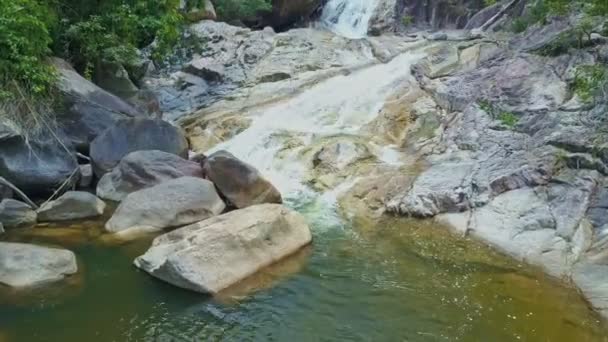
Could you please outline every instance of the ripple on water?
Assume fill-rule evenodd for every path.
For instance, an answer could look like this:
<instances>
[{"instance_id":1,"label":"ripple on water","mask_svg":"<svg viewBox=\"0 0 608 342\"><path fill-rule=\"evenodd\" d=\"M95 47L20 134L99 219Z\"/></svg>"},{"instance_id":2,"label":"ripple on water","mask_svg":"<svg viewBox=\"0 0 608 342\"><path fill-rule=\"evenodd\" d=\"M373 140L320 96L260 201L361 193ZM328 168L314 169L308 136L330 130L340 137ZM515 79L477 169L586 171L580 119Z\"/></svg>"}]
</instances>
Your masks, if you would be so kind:
<instances>
[{"instance_id":1,"label":"ripple on water","mask_svg":"<svg viewBox=\"0 0 608 342\"><path fill-rule=\"evenodd\" d=\"M285 261L269 268L215 298L180 290L156 280L130 266L132 259L147 248L149 241L112 245L97 243L93 237L81 245L71 245L83 266L80 275L83 279L81 290L73 292L69 287L58 287L64 294L53 294L18 304L5 301L0 307L0 336L9 341L190 341L194 340L225 341L314 341L319 340L388 341L399 340L422 341L452 340L475 341L507 341L520 339L530 341L607 341L606 329L576 292L475 242L456 237L430 223L391 219L373 226L353 226L328 220L328 211L314 201L304 203L299 207L313 223L315 244ZM49 240L48 234L33 239L31 234L8 235L12 239L23 238L33 242ZM69 329L57 329L59 322L70 322ZM44 305L52 298L59 298L51 305ZM21 298L14 293L8 297Z\"/></svg>"}]
</instances>

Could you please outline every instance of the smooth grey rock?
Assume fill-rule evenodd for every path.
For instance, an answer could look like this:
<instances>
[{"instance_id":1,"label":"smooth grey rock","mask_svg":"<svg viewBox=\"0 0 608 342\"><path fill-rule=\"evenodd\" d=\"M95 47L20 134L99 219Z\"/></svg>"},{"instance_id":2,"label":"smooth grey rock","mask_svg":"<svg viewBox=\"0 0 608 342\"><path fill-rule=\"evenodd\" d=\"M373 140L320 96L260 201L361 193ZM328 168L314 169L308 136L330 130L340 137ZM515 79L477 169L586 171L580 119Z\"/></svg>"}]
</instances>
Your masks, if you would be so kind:
<instances>
[{"instance_id":1,"label":"smooth grey rock","mask_svg":"<svg viewBox=\"0 0 608 342\"><path fill-rule=\"evenodd\" d=\"M448 39L448 37L447 33L443 32L438 32L430 35L429 35L427 39L433 41L444 41Z\"/></svg>"},{"instance_id":2,"label":"smooth grey rock","mask_svg":"<svg viewBox=\"0 0 608 342\"><path fill-rule=\"evenodd\" d=\"M7 228L12 228L29 227L35 225L37 221L37 213L28 205L19 201L11 199L4 199L0 204L0 222Z\"/></svg>"},{"instance_id":3,"label":"smooth grey rock","mask_svg":"<svg viewBox=\"0 0 608 342\"><path fill-rule=\"evenodd\" d=\"M156 150L140 151L133 152L125 156L115 168L111 172L104 175L100 180L97 186L97 195L101 198L119 202L123 200L127 195L133 192L160 184L165 181L186 176L198 177L203 178L202 166L198 163L186 160L174 154Z\"/></svg>"},{"instance_id":4,"label":"smooth grey rock","mask_svg":"<svg viewBox=\"0 0 608 342\"><path fill-rule=\"evenodd\" d=\"M95 175L99 177L112 170L120 161L123 157L132 152L142 150L159 150L177 155L187 159L188 153L188 143L182 130L165 121L139 118L129 119L121 120L98 136L91 144L90 155Z\"/></svg>"},{"instance_id":5,"label":"smooth grey rock","mask_svg":"<svg viewBox=\"0 0 608 342\"><path fill-rule=\"evenodd\" d=\"M43 134L31 138L29 142L24 136L17 135L4 139L0 139L0 175L30 196L50 194L70 177L78 167L74 151L68 141L58 142L54 136ZM61 132L57 132L61 137ZM77 177L73 177L74 182Z\"/></svg>"},{"instance_id":6,"label":"smooth grey rock","mask_svg":"<svg viewBox=\"0 0 608 342\"><path fill-rule=\"evenodd\" d=\"M282 203L282 198L280 192L268 181L261 175L259 171L252 166L240 160L226 151L219 151L208 156L203 165L203 171L206 178L213 182L223 196L233 205L237 208L244 208L253 205L265 203Z\"/></svg>"},{"instance_id":7,"label":"smooth grey rock","mask_svg":"<svg viewBox=\"0 0 608 342\"><path fill-rule=\"evenodd\" d=\"M261 269L294 253L311 242L311 233L304 218L299 214L280 205L271 204L253 206L208 219L163 235L155 239L151 247L146 253L135 260L135 265L141 269L160 279L179 287L203 293L215 294L255 273Z\"/></svg>"},{"instance_id":8,"label":"smooth grey rock","mask_svg":"<svg viewBox=\"0 0 608 342\"><path fill-rule=\"evenodd\" d=\"M403 195L398 196L394 198L386 205L389 212L397 213L402 215L418 217L431 217L443 212L457 212L467 210L471 204L470 184L473 173L474 164L470 162L448 162L444 163L438 163L419 176L412 187Z\"/></svg>"},{"instance_id":9,"label":"smooth grey rock","mask_svg":"<svg viewBox=\"0 0 608 342\"><path fill-rule=\"evenodd\" d=\"M63 95L62 99L65 110L62 114L57 116L57 120L74 146L83 152L87 151L91 142L106 129L121 119L132 117L143 116L139 111L117 96L110 93L94 84L80 75L65 61L58 58L53 58L52 63L58 71L59 75L58 87Z\"/></svg>"},{"instance_id":10,"label":"smooth grey rock","mask_svg":"<svg viewBox=\"0 0 608 342\"><path fill-rule=\"evenodd\" d=\"M7 198L11 198L13 197L13 193L12 189L7 186L0 184L0 201Z\"/></svg>"},{"instance_id":11,"label":"smooth grey rock","mask_svg":"<svg viewBox=\"0 0 608 342\"><path fill-rule=\"evenodd\" d=\"M99 216L103 214L106 206L104 202L91 193L78 191L68 191L57 199L46 204L37 210L38 220L42 222L49 221L62 221L89 218Z\"/></svg>"},{"instance_id":12,"label":"smooth grey rock","mask_svg":"<svg viewBox=\"0 0 608 342\"><path fill-rule=\"evenodd\" d=\"M91 187L91 186L93 182L93 176L94 178L92 166L91 164L87 164L85 165L80 165L80 176L79 185L78 183L79 188L84 189Z\"/></svg>"},{"instance_id":13,"label":"smooth grey rock","mask_svg":"<svg viewBox=\"0 0 608 342\"><path fill-rule=\"evenodd\" d=\"M0 242L0 283L16 288L36 286L51 282L58 281L77 272L77 266L75 254L70 251L62 249L50 248L28 244Z\"/></svg>"},{"instance_id":14,"label":"smooth grey rock","mask_svg":"<svg viewBox=\"0 0 608 342\"><path fill-rule=\"evenodd\" d=\"M125 198L105 226L106 230L113 233L121 233L126 234L133 233L157 231L167 228L177 227L197 222L222 213L225 207L224 203L217 193L213 183L203 179L191 177L183 177L176 179L170 180L155 186L137 191L130 194Z\"/></svg>"},{"instance_id":15,"label":"smooth grey rock","mask_svg":"<svg viewBox=\"0 0 608 342\"><path fill-rule=\"evenodd\" d=\"M589 301L593 307L605 317L608 317L608 266L604 263L582 262L575 266L572 277L575 284L582 292Z\"/></svg>"}]
</instances>

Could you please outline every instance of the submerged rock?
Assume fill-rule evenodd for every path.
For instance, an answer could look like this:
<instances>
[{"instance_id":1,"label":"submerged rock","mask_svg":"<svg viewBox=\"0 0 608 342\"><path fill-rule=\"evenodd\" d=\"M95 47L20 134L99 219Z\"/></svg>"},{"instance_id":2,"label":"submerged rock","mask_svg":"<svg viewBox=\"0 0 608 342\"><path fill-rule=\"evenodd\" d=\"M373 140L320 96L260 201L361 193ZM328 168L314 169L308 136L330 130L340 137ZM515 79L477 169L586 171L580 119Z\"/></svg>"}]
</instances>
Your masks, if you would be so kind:
<instances>
[{"instance_id":1,"label":"submerged rock","mask_svg":"<svg viewBox=\"0 0 608 342\"><path fill-rule=\"evenodd\" d=\"M125 198L105 226L106 230L113 233L149 232L181 226L196 222L222 213L225 208L225 204L216 192L213 183L203 179L191 177L184 177L167 181L159 185L137 191L130 194Z\"/></svg>"},{"instance_id":2,"label":"submerged rock","mask_svg":"<svg viewBox=\"0 0 608 342\"><path fill-rule=\"evenodd\" d=\"M268 203L282 203L282 199L281 195L277 189L261 175L259 171L252 166L240 160L226 151L219 151L208 156L203 165L203 170L205 177L212 181L223 196L229 200L236 208L243 208L257 204Z\"/></svg>"},{"instance_id":3,"label":"submerged rock","mask_svg":"<svg viewBox=\"0 0 608 342\"><path fill-rule=\"evenodd\" d=\"M29 227L35 225L37 221L37 214L30 206L25 203L11 199L4 199L0 204L0 222L7 228L14 228Z\"/></svg>"},{"instance_id":4,"label":"submerged rock","mask_svg":"<svg viewBox=\"0 0 608 342\"><path fill-rule=\"evenodd\" d=\"M97 186L97 194L100 198L116 201L121 201L129 194L136 191L163 183L165 181L186 176L198 177L202 178L203 174L200 164L195 162L186 160L174 154L156 150L140 151L133 152L124 157L116 167L111 172L104 175L99 182Z\"/></svg>"},{"instance_id":5,"label":"submerged rock","mask_svg":"<svg viewBox=\"0 0 608 342\"><path fill-rule=\"evenodd\" d=\"M179 287L199 292L214 294L240 281L262 269L294 253L311 242L312 237L309 228L301 215L280 205L271 204L253 206L216 217L179 229L156 238L151 247L146 253L135 260L136 266L156 277Z\"/></svg>"},{"instance_id":6,"label":"submerged rock","mask_svg":"<svg viewBox=\"0 0 608 342\"><path fill-rule=\"evenodd\" d=\"M47 221L62 221L89 218L102 215L105 209L106 204L94 195L87 192L73 191L69 191L57 199L46 204L39 209L38 210L38 220L42 222Z\"/></svg>"},{"instance_id":7,"label":"submerged rock","mask_svg":"<svg viewBox=\"0 0 608 342\"><path fill-rule=\"evenodd\" d=\"M188 143L182 130L165 121L149 119L135 118L120 121L100 135L91 143L91 147L90 154L94 171L97 176L100 177L109 172L119 163L122 158L131 152L142 150L159 150L186 158L188 155Z\"/></svg>"},{"instance_id":8,"label":"submerged rock","mask_svg":"<svg viewBox=\"0 0 608 342\"><path fill-rule=\"evenodd\" d=\"M77 272L77 267L76 258L73 252L62 249L50 248L28 244L0 242L0 283L13 287L27 287L39 285L60 280Z\"/></svg>"}]
</instances>

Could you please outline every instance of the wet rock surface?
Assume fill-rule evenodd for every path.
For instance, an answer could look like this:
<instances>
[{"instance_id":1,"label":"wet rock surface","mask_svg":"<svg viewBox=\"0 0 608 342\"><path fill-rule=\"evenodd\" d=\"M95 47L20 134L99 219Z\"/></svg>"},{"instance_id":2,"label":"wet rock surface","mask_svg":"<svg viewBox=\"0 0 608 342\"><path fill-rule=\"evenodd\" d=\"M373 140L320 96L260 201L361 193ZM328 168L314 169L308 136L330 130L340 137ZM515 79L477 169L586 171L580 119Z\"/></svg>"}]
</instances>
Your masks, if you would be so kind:
<instances>
[{"instance_id":1,"label":"wet rock surface","mask_svg":"<svg viewBox=\"0 0 608 342\"><path fill-rule=\"evenodd\" d=\"M20 288L41 285L47 283L58 281L77 272L76 256L71 251L60 249L37 246L28 244L0 242L0 283L12 287Z\"/></svg>"},{"instance_id":2,"label":"wet rock surface","mask_svg":"<svg viewBox=\"0 0 608 342\"><path fill-rule=\"evenodd\" d=\"M280 192L267 180L262 175L259 171L252 166L240 160L226 151L218 151L208 156L203 163L203 170L204 176L215 184L219 191L229 202L229 203L237 208L243 208L257 204L272 203L282 203L282 198Z\"/></svg>"},{"instance_id":3,"label":"wet rock surface","mask_svg":"<svg viewBox=\"0 0 608 342\"><path fill-rule=\"evenodd\" d=\"M135 260L135 265L153 276L179 287L203 293L214 294L242 280L260 270L294 253L311 242L311 233L303 217L299 214L280 205L271 204L253 206L208 219L192 225L184 227L156 238L151 247L146 253Z\"/></svg>"},{"instance_id":4,"label":"wet rock surface","mask_svg":"<svg viewBox=\"0 0 608 342\"><path fill-rule=\"evenodd\" d=\"M606 174L605 161L598 149L602 144L602 133L597 130L598 113L606 108L606 104L596 103L592 109L580 104L569 87L578 63L594 63L594 56L578 50L555 58L529 52L549 43L534 38L539 32L534 29L510 42L520 47L519 51L507 51L497 47L480 49L486 42L462 43L449 43L412 68L419 85L434 98L444 111L440 120L440 129L431 149L422 153L428 166L409 187L386 202L387 211L402 215L418 217L435 217L454 226L459 232L480 238L518 259L543 267L548 273L558 277L571 277L600 312L606 313L607 290L604 284L608 277L598 272L607 259L602 251L605 207L603 186ZM564 29L558 22L544 28L543 39L558 36Z\"/></svg>"}]
</instances>

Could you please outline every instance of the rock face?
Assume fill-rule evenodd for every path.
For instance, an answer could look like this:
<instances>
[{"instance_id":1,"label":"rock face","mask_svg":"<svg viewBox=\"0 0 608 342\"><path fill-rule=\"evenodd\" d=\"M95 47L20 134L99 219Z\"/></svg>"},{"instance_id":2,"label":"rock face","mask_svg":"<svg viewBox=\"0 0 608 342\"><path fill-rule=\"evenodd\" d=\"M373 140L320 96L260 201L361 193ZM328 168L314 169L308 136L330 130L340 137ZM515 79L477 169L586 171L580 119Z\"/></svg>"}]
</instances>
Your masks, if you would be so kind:
<instances>
[{"instance_id":1,"label":"rock face","mask_svg":"<svg viewBox=\"0 0 608 342\"><path fill-rule=\"evenodd\" d=\"M23 136L15 135L0 140L0 175L5 178L27 194L34 195L51 193L72 175L78 166L74 153L69 142L58 143L53 137L39 137L28 142Z\"/></svg>"},{"instance_id":2,"label":"rock face","mask_svg":"<svg viewBox=\"0 0 608 342\"><path fill-rule=\"evenodd\" d=\"M100 177L109 172L118 164L123 157L132 152L142 150L158 150L174 154L187 159L188 153L188 143L181 129L161 120L135 118L129 119L121 120L98 136L91 144L90 154L94 171L97 176Z\"/></svg>"},{"instance_id":3,"label":"rock face","mask_svg":"<svg viewBox=\"0 0 608 342\"><path fill-rule=\"evenodd\" d=\"M411 69L421 88L432 95L444 112L431 147L422 151L427 166L411 185L389 198L385 206L389 212L413 217L435 217L450 224L458 230L485 241L517 259L541 266L551 275L571 278L587 297L595 308L607 316L608 281L607 196L608 157L606 136L599 127L607 107L605 102L584 103L570 90L578 66L598 64L594 50L571 50L553 58L534 52L545 50L569 25L555 20L545 27L535 27L509 41L509 52L481 41L452 44L447 43Z\"/></svg>"},{"instance_id":4,"label":"rock face","mask_svg":"<svg viewBox=\"0 0 608 342\"><path fill-rule=\"evenodd\" d=\"M63 104L66 109L62 114L57 117L58 122L72 142L75 147L84 152L88 150L89 145L94 138L117 121L124 118L142 116L136 109L118 97L104 90L81 76L65 61L56 58L52 60L59 73L59 88L63 94Z\"/></svg>"},{"instance_id":5,"label":"rock face","mask_svg":"<svg viewBox=\"0 0 608 342\"><path fill-rule=\"evenodd\" d=\"M38 209L38 220L42 222L47 221L61 221L81 219L99 216L102 215L105 209L105 203L94 195L87 192L73 191L69 191L57 199L50 202Z\"/></svg>"},{"instance_id":6,"label":"rock face","mask_svg":"<svg viewBox=\"0 0 608 342\"><path fill-rule=\"evenodd\" d=\"M294 253L311 242L311 233L303 217L299 214L279 205L266 204L235 211L194 224L163 235L155 239L151 247L146 253L135 260L135 265L150 274L173 285L198 292L214 294L240 281L261 269Z\"/></svg>"},{"instance_id":7,"label":"rock face","mask_svg":"<svg viewBox=\"0 0 608 342\"><path fill-rule=\"evenodd\" d=\"M222 213L226 206L217 193L213 184L207 180L191 177L183 177L129 194L120 205L105 226L106 230L113 233L122 233L159 231L163 229L177 227L203 220Z\"/></svg>"},{"instance_id":8,"label":"rock face","mask_svg":"<svg viewBox=\"0 0 608 342\"><path fill-rule=\"evenodd\" d=\"M203 165L203 170L205 177L213 182L223 196L233 205L237 208L243 208L257 204L268 203L282 203L282 199L281 195L277 189L259 173L259 171L250 165L238 159L226 151L219 151L210 155L205 161Z\"/></svg>"},{"instance_id":9,"label":"rock face","mask_svg":"<svg viewBox=\"0 0 608 342\"><path fill-rule=\"evenodd\" d=\"M11 199L4 199L0 204L0 222L7 228L12 228L29 227L35 225L37 221L37 214L30 206L22 202Z\"/></svg>"},{"instance_id":10,"label":"rock face","mask_svg":"<svg viewBox=\"0 0 608 342\"><path fill-rule=\"evenodd\" d=\"M444 28L463 28L474 14L484 7L483 1L471 0L458 0L454 1L432 0L400 0L398 4L398 8L402 8L401 12L402 16L411 16L413 24L419 27Z\"/></svg>"},{"instance_id":11,"label":"rock face","mask_svg":"<svg viewBox=\"0 0 608 342\"><path fill-rule=\"evenodd\" d=\"M325 31L305 28L276 33L269 27L262 30L250 30L246 28L231 26L223 22L203 21L190 26L191 39L205 44L206 48L199 54L194 53L192 59L184 66L180 65L145 80L148 88L157 94L166 118L173 120L190 114L198 120L209 120L207 113L214 116L233 110L234 100L266 103L299 92L304 87L317 81L350 68L377 62L376 53L384 58L385 54L389 58L402 48L398 46L405 43L403 39L394 39L395 45L386 46L387 39L374 38L373 44L363 40L355 41L340 37ZM226 94L230 94L231 101L220 101ZM207 132L205 124L201 123L197 128ZM210 38L214 44L206 44ZM206 113L197 113L200 108ZM237 111L231 113L238 117Z\"/></svg>"},{"instance_id":12,"label":"rock face","mask_svg":"<svg viewBox=\"0 0 608 342\"><path fill-rule=\"evenodd\" d=\"M140 151L133 152L124 157L116 167L111 172L104 175L99 182L97 186L97 195L101 198L120 202L129 194L133 192L160 184L165 181L187 176L197 177L202 178L203 174L201 165L195 162L186 160L174 154L156 150Z\"/></svg>"},{"instance_id":13,"label":"rock face","mask_svg":"<svg viewBox=\"0 0 608 342\"><path fill-rule=\"evenodd\" d=\"M13 287L29 287L51 282L58 281L77 272L77 266L75 254L70 251L62 249L49 248L27 244L0 242L0 283Z\"/></svg>"}]
</instances>

